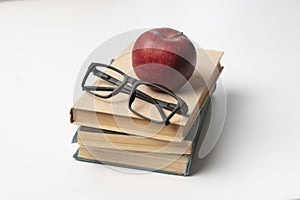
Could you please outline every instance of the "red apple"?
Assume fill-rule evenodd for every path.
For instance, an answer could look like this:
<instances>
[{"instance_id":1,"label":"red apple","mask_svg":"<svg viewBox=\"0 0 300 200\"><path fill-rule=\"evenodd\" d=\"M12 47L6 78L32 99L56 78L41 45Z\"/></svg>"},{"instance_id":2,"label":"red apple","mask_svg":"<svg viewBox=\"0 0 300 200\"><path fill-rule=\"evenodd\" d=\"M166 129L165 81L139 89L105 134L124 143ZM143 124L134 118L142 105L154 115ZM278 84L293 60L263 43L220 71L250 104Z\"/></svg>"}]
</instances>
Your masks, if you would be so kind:
<instances>
[{"instance_id":1,"label":"red apple","mask_svg":"<svg viewBox=\"0 0 300 200\"><path fill-rule=\"evenodd\" d=\"M132 60L133 68L138 78L141 80L156 84L173 91L178 89L186 83L193 73L196 63L196 49L190 40L183 33L173 29L167 28L157 28L148 31L139 36L134 45L132 53Z\"/></svg>"}]
</instances>

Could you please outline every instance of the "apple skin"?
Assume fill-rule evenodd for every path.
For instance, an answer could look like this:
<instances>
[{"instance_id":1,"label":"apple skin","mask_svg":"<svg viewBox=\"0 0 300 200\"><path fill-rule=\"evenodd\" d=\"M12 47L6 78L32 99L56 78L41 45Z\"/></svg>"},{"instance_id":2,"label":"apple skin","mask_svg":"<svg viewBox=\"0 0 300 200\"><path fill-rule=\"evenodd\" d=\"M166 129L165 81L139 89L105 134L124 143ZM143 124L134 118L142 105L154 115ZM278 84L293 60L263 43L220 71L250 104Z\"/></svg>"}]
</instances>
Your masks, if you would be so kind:
<instances>
[{"instance_id":1,"label":"apple skin","mask_svg":"<svg viewBox=\"0 0 300 200\"><path fill-rule=\"evenodd\" d=\"M153 83L163 87L169 90L174 91L182 87L187 82L194 72L197 57L195 48L191 41L181 32L168 28L155 28L144 33L138 37L133 47L132 54L132 64L135 73L140 80Z\"/></svg>"}]
</instances>

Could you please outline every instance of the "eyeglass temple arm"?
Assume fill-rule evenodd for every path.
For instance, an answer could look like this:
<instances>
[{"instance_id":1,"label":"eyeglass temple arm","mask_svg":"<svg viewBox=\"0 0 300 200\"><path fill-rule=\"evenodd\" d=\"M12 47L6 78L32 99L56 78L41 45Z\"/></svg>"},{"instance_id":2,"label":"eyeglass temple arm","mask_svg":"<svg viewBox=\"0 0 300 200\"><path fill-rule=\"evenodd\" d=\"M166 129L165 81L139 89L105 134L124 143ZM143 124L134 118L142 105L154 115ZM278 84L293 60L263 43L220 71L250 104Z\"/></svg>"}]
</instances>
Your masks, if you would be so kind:
<instances>
[{"instance_id":1,"label":"eyeglass temple arm","mask_svg":"<svg viewBox=\"0 0 300 200\"><path fill-rule=\"evenodd\" d=\"M89 91L112 91L115 89L112 87L106 87L92 86L84 86L84 90Z\"/></svg>"},{"instance_id":2,"label":"eyeglass temple arm","mask_svg":"<svg viewBox=\"0 0 300 200\"><path fill-rule=\"evenodd\" d=\"M154 102L150 99L153 99L162 107L170 111L172 111L176 108L176 104L169 103L158 99L153 98L142 92L138 90L136 90L136 95L137 97L150 103L152 103ZM92 72L95 73L93 74L111 83L116 85L120 85L122 82L114 78L103 72L97 70L97 71ZM130 94L131 88L131 86L127 85L125 85L122 91L123 92L127 94ZM182 107L176 111L179 114L186 114L187 112L187 107Z\"/></svg>"}]
</instances>

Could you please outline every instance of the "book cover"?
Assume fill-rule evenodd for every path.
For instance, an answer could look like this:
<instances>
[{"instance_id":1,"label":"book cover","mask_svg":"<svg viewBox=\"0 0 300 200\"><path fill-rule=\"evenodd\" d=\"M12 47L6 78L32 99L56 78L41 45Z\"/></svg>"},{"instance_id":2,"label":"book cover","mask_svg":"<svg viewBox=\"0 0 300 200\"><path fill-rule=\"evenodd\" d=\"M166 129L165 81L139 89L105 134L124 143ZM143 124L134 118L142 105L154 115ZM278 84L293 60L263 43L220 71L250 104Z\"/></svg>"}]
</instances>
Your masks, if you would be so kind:
<instances>
[{"instance_id":1,"label":"book cover","mask_svg":"<svg viewBox=\"0 0 300 200\"><path fill-rule=\"evenodd\" d=\"M206 115L207 110L210 103L210 99L208 99L203 108L197 117L196 121L193 125L193 127L197 127L197 129L192 131L194 131L194 133L190 132L191 133L186 136L191 138L186 138L187 140L191 139L192 141L192 149L191 154L186 155L186 154L181 155L177 155L177 160L175 160L173 164L177 162L180 164L181 168L175 170L172 166L168 168L168 166L165 167L161 169L158 168L154 169L150 167L147 167L147 165L133 165L127 162L126 164L117 162L111 162L106 160L94 159L91 157L92 155L81 157L80 154L79 150L74 154L74 158L77 160L87 162L109 165L136 169L163 173L181 175L186 176L188 175L190 171L190 167L192 162L192 158L196 147L199 135L201 131L205 115ZM72 142L76 144L78 136L76 132L73 138ZM159 155L153 153L152 157L155 157L155 159L160 159ZM161 154L164 156L160 156L167 159L168 159L170 154ZM85 152L85 155L89 153ZM117 152L115 153L119 153L121 152ZM106 152L105 150L104 153ZM140 159L142 158L137 158Z\"/></svg>"},{"instance_id":2,"label":"book cover","mask_svg":"<svg viewBox=\"0 0 300 200\"><path fill-rule=\"evenodd\" d=\"M189 81L190 85L182 88L175 93L188 104L189 110L187 117L176 113L170 120L171 124L167 126L160 124L152 124L150 128L144 128L148 126L148 121L141 118L128 110L127 106L128 96L124 95L117 95L110 99L99 99L90 94L86 93L78 100L70 111L71 117L70 122L78 125L104 129L120 132L127 132L136 135L170 141L183 141L192 125L193 124L198 113L202 108L209 95L209 91L211 90L223 68L220 64L220 60L224 52L209 50L205 50L197 49L197 62L196 69ZM131 57L131 53L126 53L115 60L112 65L118 68L124 72L128 72L131 76L135 76L134 74L130 74L130 70L132 73ZM162 94L159 99L169 102L168 98ZM113 98L117 98L117 103L113 103ZM153 134L153 130L158 130L155 135ZM155 91L149 90L149 95ZM143 109L142 104L139 109Z\"/></svg>"}]
</instances>

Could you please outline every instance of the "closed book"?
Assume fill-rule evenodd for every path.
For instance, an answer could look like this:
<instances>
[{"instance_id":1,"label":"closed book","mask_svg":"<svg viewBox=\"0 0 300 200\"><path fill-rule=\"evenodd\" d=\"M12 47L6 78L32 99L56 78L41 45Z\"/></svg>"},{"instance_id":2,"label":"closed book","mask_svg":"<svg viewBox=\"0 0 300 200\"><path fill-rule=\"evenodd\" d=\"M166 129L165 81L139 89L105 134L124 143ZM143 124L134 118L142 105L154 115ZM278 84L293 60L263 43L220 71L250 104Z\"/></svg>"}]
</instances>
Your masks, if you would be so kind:
<instances>
[{"instance_id":1,"label":"closed book","mask_svg":"<svg viewBox=\"0 0 300 200\"><path fill-rule=\"evenodd\" d=\"M184 140L180 142L167 141L150 138L139 136L108 130L82 126L78 128L76 137L76 140L80 146L88 146L93 147L113 149L117 149L129 151L149 152L156 153L183 154L191 154L192 150L192 142L196 135L199 124L199 121L195 121L188 134ZM204 110L200 111L200 115Z\"/></svg>"},{"instance_id":2,"label":"closed book","mask_svg":"<svg viewBox=\"0 0 300 200\"><path fill-rule=\"evenodd\" d=\"M171 142L138 136L117 132L106 130L96 129L88 127L80 127L77 132L78 136L77 135L78 144L81 146L86 146L98 148L117 149L128 151L148 152L157 153L182 154L191 154L192 148L192 140L184 140L181 142Z\"/></svg>"},{"instance_id":3,"label":"closed book","mask_svg":"<svg viewBox=\"0 0 300 200\"><path fill-rule=\"evenodd\" d=\"M187 115L175 114L170 121L170 125L166 126L162 124L152 123L150 127L148 121L132 113L128 108L128 95L120 94L108 99L100 99L88 93L84 93L74 105L70 112L71 116L69 121L77 125L103 129L119 132L129 133L134 135L157 139L161 140L182 142L184 140L195 121L197 115L203 107L205 102L209 96L209 92L215 84L223 68L220 64L220 60L224 52L210 50L197 49L197 63L196 68L188 83L183 86L183 87L174 93L188 104L188 111ZM116 59L114 61L111 65L130 75L131 76L136 77L132 70L131 57L130 51L125 52ZM164 101L169 102L171 101L168 95L160 94L146 87L146 92L151 95L155 96ZM145 105L141 104L135 109L139 109L142 113Z\"/></svg>"},{"instance_id":4,"label":"closed book","mask_svg":"<svg viewBox=\"0 0 300 200\"><path fill-rule=\"evenodd\" d=\"M182 175L185 176L189 174L192 158L202 126L206 112L210 102L208 99L204 107L198 115L190 131L187 136L183 141L184 143L188 141L191 142L191 150L186 149L181 152L172 148L162 151L155 149L150 149L150 151L146 151L146 149L139 149L139 147L129 147L130 150L126 149L126 145L121 147L117 145L103 146L103 143L96 144L101 139L94 135L88 135L93 142L89 141L85 144L81 142L78 151L75 153L74 158L81 161L124 167L170 174ZM102 133L97 132L91 134L114 134L127 137L126 142L131 143L129 137L134 137L132 140L136 142L136 136L118 133ZM77 132L74 137L73 142L80 140L80 131L92 131L85 127ZM166 142L153 139L148 140L150 141L142 141L146 144L155 143L155 141L161 145L161 142ZM179 141L178 145L180 145Z\"/></svg>"}]
</instances>

